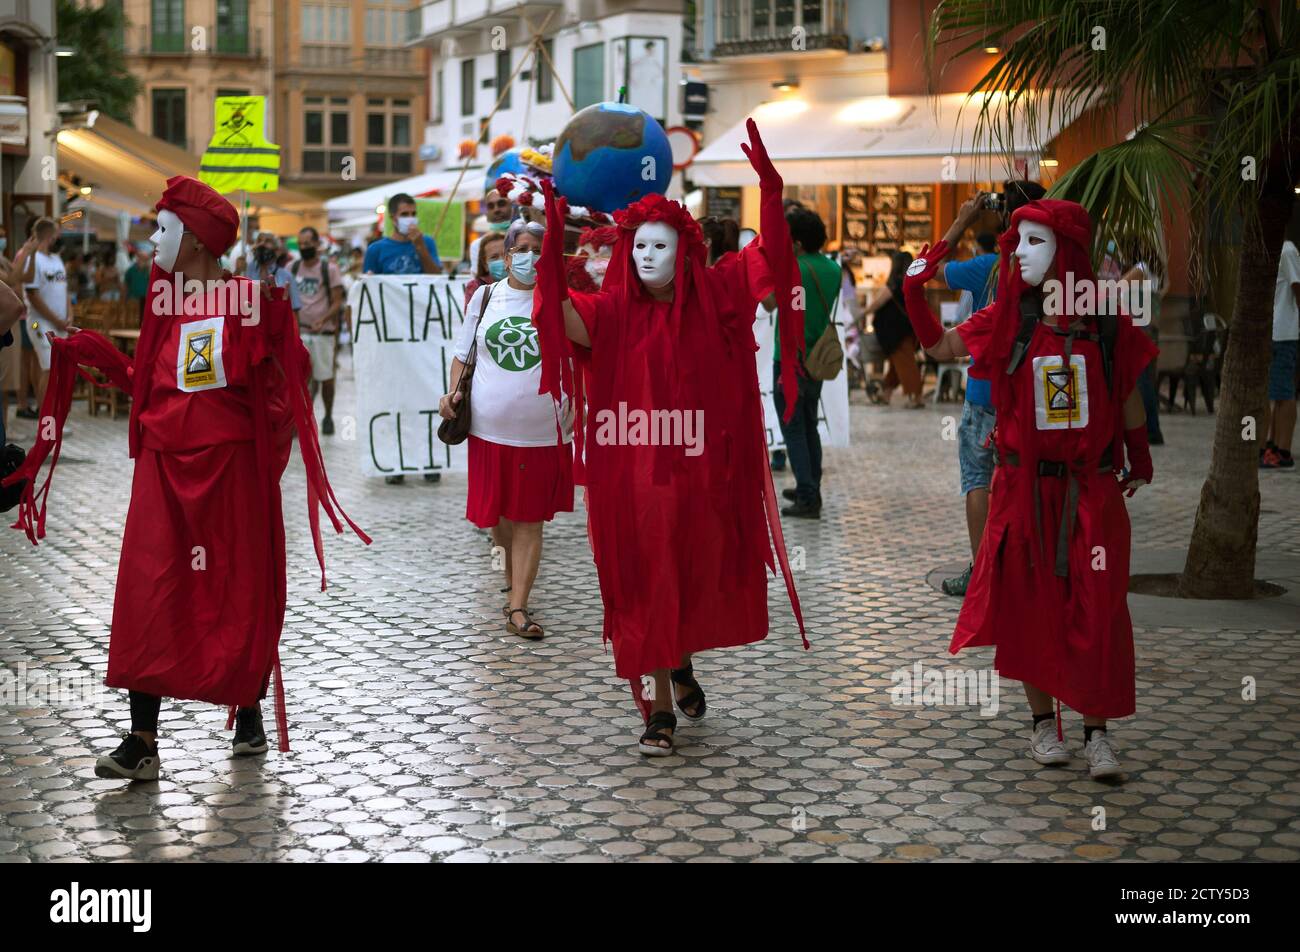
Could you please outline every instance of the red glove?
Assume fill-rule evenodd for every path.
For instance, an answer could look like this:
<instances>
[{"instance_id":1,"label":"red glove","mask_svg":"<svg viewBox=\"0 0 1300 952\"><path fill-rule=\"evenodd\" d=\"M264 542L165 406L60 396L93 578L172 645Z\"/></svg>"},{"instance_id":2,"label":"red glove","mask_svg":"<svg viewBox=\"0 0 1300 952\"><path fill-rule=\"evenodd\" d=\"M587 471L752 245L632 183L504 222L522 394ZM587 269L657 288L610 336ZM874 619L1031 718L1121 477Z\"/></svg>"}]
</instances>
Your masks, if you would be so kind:
<instances>
[{"instance_id":1,"label":"red glove","mask_svg":"<svg viewBox=\"0 0 1300 952\"><path fill-rule=\"evenodd\" d=\"M944 333L940 321L931 311L925 296L925 285L937 274L943 259L950 249L946 241L942 240L932 248L928 245L922 248L920 254L908 267L903 286L904 307L914 331L923 348L928 349L938 344Z\"/></svg>"},{"instance_id":2,"label":"red glove","mask_svg":"<svg viewBox=\"0 0 1300 952\"><path fill-rule=\"evenodd\" d=\"M750 140L749 144L741 143L741 148L758 175L761 189L783 189L783 180L775 168L759 135L758 129L753 119L751 118L745 123Z\"/></svg>"},{"instance_id":3,"label":"red glove","mask_svg":"<svg viewBox=\"0 0 1300 952\"><path fill-rule=\"evenodd\" d=\"M545 222L547 236L557 236L552 242L544 242L537 269L539 273L545 272L550 278L558 278L557 286L553 286L553 292L562 300L567 299L567 283L564 279L563 238L565 231L565 221L568 208L566 199L555 194L552 182L548 178L541 182L545 203Z\"/></svg>"},{"instance_id":4,"label":"red glove","mask_svg":"<svg viewBox=\"0 0 1300 952\"><path fill-rule=\"evenodd\" d=\"M1144 423L1124 432L1124 440L1128 465L1127 476L1121 483L1121 490L1127 490L1126 496L1132 497L1140 486L1150 484L1153 480L1154 474L1146 427Z\"/></svg>"}]
</instances>

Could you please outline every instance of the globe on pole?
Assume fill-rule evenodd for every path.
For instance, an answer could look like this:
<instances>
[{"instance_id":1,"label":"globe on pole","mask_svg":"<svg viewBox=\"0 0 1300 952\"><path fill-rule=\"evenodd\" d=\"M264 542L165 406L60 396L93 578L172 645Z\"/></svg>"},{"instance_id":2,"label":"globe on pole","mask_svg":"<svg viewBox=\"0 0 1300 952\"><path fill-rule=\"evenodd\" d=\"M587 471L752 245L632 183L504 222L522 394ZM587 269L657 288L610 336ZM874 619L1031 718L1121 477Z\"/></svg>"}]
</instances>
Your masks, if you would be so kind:
<instances>
[{"instance_id":1,"label":"globe on pole","mask_svg":"<svg viewBox=\"0 0 1300 952\"><path fill-rule=\"evenodd\" d=\"M602 102L583 108L572 117L556 141L553 162L553 172L557 191L571 203L607 213L626 207L649 193L666 193L673 171L672 150L666 133L657 121L647 113L631 105L613 102Z\"/></svg>"}]
</instances>

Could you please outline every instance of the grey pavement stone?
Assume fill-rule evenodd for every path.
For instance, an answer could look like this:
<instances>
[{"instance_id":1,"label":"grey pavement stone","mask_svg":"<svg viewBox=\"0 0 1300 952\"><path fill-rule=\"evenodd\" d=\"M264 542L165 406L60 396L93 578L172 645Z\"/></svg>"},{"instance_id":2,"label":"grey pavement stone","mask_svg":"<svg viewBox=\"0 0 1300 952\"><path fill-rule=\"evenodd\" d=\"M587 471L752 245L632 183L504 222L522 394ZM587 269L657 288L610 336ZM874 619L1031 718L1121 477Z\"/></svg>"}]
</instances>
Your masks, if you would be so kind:
<instances>
[{"instance_id":1,"label":"grey pavement stone","mask_svg":"<svg viewBox=\"0 0 1300 952\"><path fill-rule=\"evenodd\" d=\"M1067 739L1077 755L1065 768L1041 769L1027 757L1027 713L1018 685L1003 681L995 715L973 706L903 707L890 701L891 673L914 666L987 671L993 650L946 653L958 603L936 591L931 579L964 563L967 547L953 443L940 438L945 418L960 415L954 404L908 413L868 406L854 396L852 449L827 451L824 520L787 524L787 542L803 559L797 577L813 648L802 652L780 582L770 584L773 629L765 642L697 659L711 711L702 724L682 724L675 755L650 762L634 750L640 722L601 642L601 605L581 511L550 524L533 604L548 632L544 641L528 644L505 634L486 535L464 521L464 475L394 487L358 476L353 442L323 440L337 495L376 543L328 537L329 589L320 593L304 514L305 484L296 460L284 478L289 592L283 648L293 751L232 760L222 711L197 702L164 702L161 781L130 786L93 777L93 763L129 725L125 694L106 690L100 704L0 709L0 861L90 860L383 861L1269 860L1300 860L1300 702L1296 615L1259 619L1252 606L1160 604L1137 611L1138 714L1112 729L1129 771L1123 783L1104 785L1086 778L1079 717L1067 713ZM15 531L0 532L0 664L102 677L130 470L124 420L91 419L78 403L55 482L45 543L35 549ZM1166 565L1186 543L1208 455L1213 418L1176 415L1163 421L1168 445L1153 449L1157 481L1132 499L1135 566ZM1300 474L1261 473L1260 563L1270 578L1300 581ZM336 416L341 423L355 404L345 361ZM27 443L32 425L17 420L10 432ZM1243 700L1243 679L1254 679L1256 698Z\"/></svg>"}]
</instances>

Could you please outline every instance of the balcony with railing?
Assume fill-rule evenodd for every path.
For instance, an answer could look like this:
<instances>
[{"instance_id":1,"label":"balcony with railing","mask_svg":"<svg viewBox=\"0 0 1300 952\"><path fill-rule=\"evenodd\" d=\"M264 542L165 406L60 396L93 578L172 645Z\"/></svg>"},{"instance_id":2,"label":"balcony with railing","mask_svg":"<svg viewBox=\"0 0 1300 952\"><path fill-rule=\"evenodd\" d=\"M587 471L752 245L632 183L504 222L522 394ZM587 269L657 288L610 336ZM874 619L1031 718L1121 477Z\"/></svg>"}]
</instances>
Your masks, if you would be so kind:
<instances>
[{"instance_id":1,"label":"balcony with railing","mask_svg":"<svg viewBox=\"0 0 1300 952\"><path fill-rule=\"evenodd\" d=\"M183 32L154 30L147 26L127 27L123 33L123 52L129 56L168 57L188 57L195 56L233 58L257 63L266 59L261 28L251 28L240 31L221 31L209 25L203 38L203 48L197 50L194 45L195 37L192 31L193 24L188 24Z\"/></svg>"},{"instance_id":2,"label":"balcony with railing","mask_svg":"<svg viewBox=\"0 0 1300 952\"><path fill-rule=\"evenodd\" d=\"M850 0L714 0L714 43L709 53L713 58L769 55L816 50L848 50L850 46L847 5Z\"/></svg>"},{"instance_id":3,"label":"balcony with railing","mask_svg":"<svg viewBox=\"0 0 1300 952\"><path fill-rule=\"evenodd\" d=\"M391 73L411 76L420 70L419 53L410 49L386 47L367 47L364 51L364 69L367 74Z\"/></svg>"},{"instance_id":4,"label":"balcony with railing","mask_svg":"<svg viewBox=\"0 0 1300 952\"><path fill-rule=\"evenodd\" d=\"M564 6L564 0L430 0L409 12L408 42L413 45L423 44L446 35L464 34L479 30L497 21L506 23L519 17L554 10L558 18ZM559 21L552 20L552 29Z\"/></svg>"}]
</instances>

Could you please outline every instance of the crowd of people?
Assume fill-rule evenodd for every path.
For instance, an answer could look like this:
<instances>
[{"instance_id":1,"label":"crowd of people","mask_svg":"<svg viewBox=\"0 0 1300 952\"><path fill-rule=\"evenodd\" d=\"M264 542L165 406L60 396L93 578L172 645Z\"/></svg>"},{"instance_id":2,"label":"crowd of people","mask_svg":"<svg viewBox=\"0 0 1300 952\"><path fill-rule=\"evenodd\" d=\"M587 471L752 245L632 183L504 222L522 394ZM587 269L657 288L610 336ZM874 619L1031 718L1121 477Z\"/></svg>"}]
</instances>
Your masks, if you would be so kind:
<instances>
[{"instance_id":1,"label":"crowd of people","mask_svg":"<svg viewBox=\"0 0 1300 952\"><path fill-rule=\"evenodd\" d=\"M1009 181L1000 192L971 195L936 246L892 253L886 280L867 298L859 293L860 255L827 256L827 225L815 211L789 199L751 120L746 151L760 184L760 230L746 234L733 219L691 216L681 204L651 194L614 215L616 225L566 240L566 204L545 184L545 213L519 208L492 188L482 198L487 228L460 263L443 263L408 194L394 195L386 205L393 232L362 248L331 244L312 226L296 233L296 251L267 231L232 261L222 258L234 238L228 209L194 183L168 183L153 261L140 249L124 275L102 261L92 277L83 263L56 254L56 225L42 218L12 260L0 259L0 346L27 305L36 400L43 399L52 355L103 360L110 379L123 368L71 330L70 304L87 294L145 301L149 267L163 262L213 271L228 262L238 276L278 289L281 312L298 327L292 347L276 337L284 367L303 367L303 403L292 378L280 379L285 413L252 425L300 430L312 494L335 520L316 437L315 398L324 403L319 435L332 435L337 355L348 326L346 291L364 275L466 273L465 310L439 415L452 422L469 409L466 520L489 533L501 559L504 630L531 641L546 635L529 602L541 563L545 524L573 507L580 486L617 674L628 681L644 725L637 748L649 757L673 753L678 712L693 722L705 715L708 701L693 664L699 652L758 641L768 635L767 570L780 565L801 634L799 602L785 554L780 518L820 519L824 508L819 412L823 383L807 366L835 322L845 326L884 366L876 402L914 410L924 406L923 361L965 365L954 480L964 500L971 560L943 591L964 598L950 649L994 644L999 673L1023 682L1031 716L1030 753L1041 764L1061 764L1071 757L1061 726L1062 703L1083 715L1085 755L1093 778L1122 772L1107 723L1135 711L1132 632L1125 601L1130 531L1124 500L1155 477L1149 447L1163 442L1155 393L1155 324L1053 306L1043 288L1050 280L1111 277L1162 286L1165 267L1158 250L1111 248L1098 275L1090 262L1093 223L1080 205L1048 199L1037 182ZM110 662L110 682L132 691L133 731L100 763L104 776L157 776L157 698L191 695L240 707L237 753L266 751L257 701L266 696L273 657L272 618L258 631L265 664L235 690L191 688L122 671L144 662ZM1264 468L1291 468L1300 257L1289 242L1279 272ZM769 459L752 344L755 319L776 313L771 386L785 460ZM636 438L622 421L635 414L679 414L683 441ZM959 292L955 319L942 320L930 309L934 292ZM795 480L780 509L772 476L787 464ZM1090 571L1088 558L1098 545L1114 555L1109 573ZM156 383L160 399L184 404L171 377ZM684 452L697 412L703 453ZM198 236L192 249L166 230L165 213L179 234ZM279 520L278 484L267 519Z\"/></svg>"}]
</instances>

